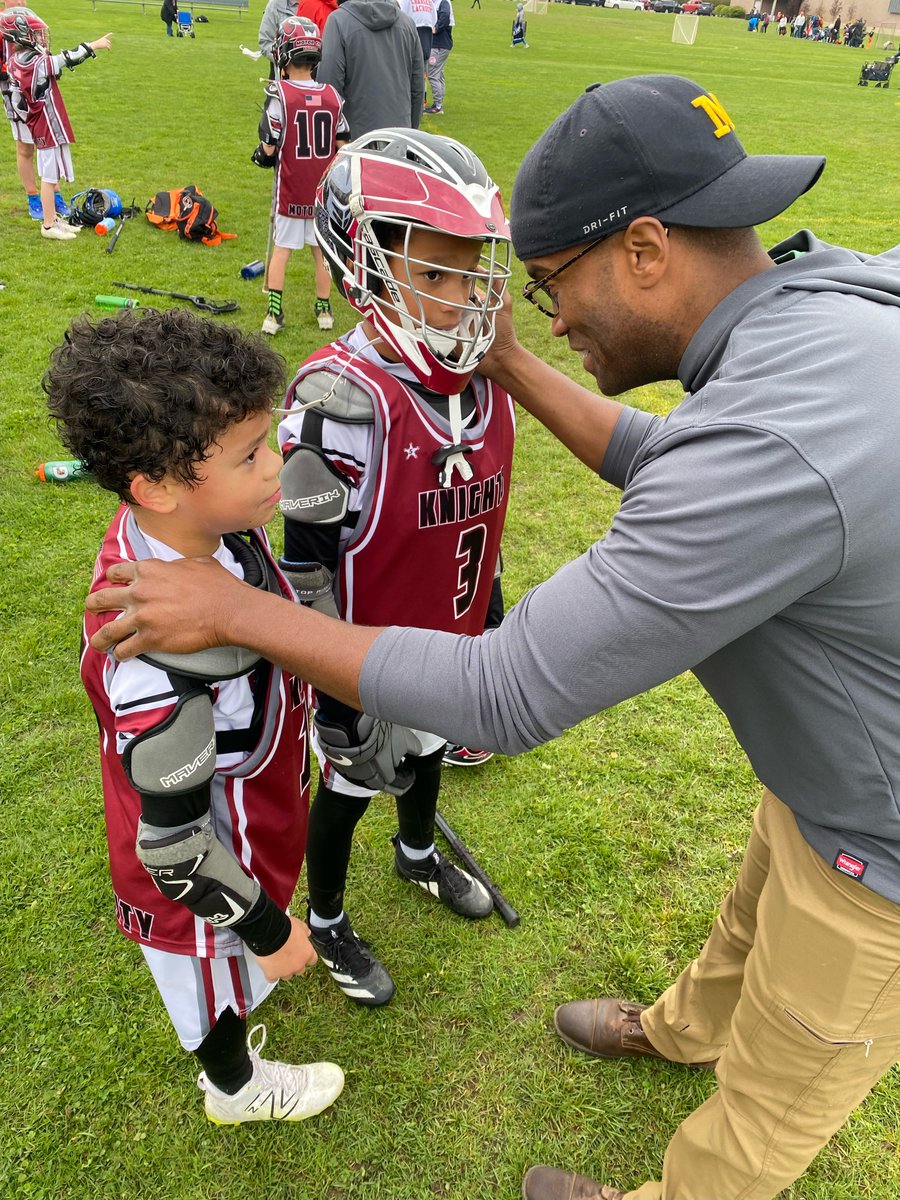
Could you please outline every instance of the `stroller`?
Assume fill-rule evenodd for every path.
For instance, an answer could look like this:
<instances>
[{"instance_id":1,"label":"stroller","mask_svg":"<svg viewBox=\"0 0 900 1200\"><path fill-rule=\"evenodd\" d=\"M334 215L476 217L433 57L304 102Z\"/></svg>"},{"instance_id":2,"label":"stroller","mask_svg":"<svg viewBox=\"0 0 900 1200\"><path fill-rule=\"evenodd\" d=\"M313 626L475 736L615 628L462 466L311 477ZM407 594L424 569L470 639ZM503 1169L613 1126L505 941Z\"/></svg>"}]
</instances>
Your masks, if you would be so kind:
<instances>
[{"instance_id":1,"label":"stroller","mask_svg":"<svg viewBox=\"0 0 900 1200\"><path fill-rule=\"evenodd\" d=\"M177 13L177 36L195 38L193 13L189 11L186 12L179 10Z\"/></svg>"},{"instance_id":2,"label":"stroller","mask_svg":"<svg viewBox=\"0 0 900 1200\"><path fill-rule=\"evenodd\" d=\"M888 59L864 64L860 72L858 86L868 86L871 81L875 87L886 88L890 86L890 77L898 56L896 55Z\"/></svg>"}]
</instances>

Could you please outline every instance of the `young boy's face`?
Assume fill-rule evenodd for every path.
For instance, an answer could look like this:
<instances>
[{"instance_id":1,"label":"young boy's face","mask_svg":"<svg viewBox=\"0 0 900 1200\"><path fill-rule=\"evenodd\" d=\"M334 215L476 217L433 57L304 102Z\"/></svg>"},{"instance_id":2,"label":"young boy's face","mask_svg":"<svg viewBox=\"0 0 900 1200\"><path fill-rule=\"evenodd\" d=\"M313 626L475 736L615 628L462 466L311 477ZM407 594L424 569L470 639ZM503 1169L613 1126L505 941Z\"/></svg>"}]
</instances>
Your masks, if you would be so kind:
<instances>
[{"instance_id":1,"label":"young boy's face","mask_svg":"<svg viewBox=\"0 0 900 1200\"><path fill-rule=\"evenodd\" d=\"M435 230L413 229L410 236L408 252L409 274L403 256L395 251L388 258L392 274L397 281L407 308L414 319L418 319L421 306L425 324L435 329L451 333L458 330L464 307L469 305L478 276L478 271L483 242L476 239L463 238ZM393 324L400 324L400 317L391 309L385 309L385 316Z\"/></svg>"},{"instance_id":2,"label":"young boy's face","mask_svg":"<svg viewBox=\"0 0 900 1200\"><path fill-rule=\"evenodd\" d=\"M270 412L262 412L228 428L210 449L209 456L197 469L198 483L191 486L176 482L172 484L176 505L170 516L177 543L174 547L184 553L183 545L195 547L205 543L215 548L221 535L266 524L274 514L281 496L278 479L282 465L281 455L269 448L267 441L272 419ZM211 549L199 550L194 549L193 553L210 553Z\"/></svg>"}]
</instances>

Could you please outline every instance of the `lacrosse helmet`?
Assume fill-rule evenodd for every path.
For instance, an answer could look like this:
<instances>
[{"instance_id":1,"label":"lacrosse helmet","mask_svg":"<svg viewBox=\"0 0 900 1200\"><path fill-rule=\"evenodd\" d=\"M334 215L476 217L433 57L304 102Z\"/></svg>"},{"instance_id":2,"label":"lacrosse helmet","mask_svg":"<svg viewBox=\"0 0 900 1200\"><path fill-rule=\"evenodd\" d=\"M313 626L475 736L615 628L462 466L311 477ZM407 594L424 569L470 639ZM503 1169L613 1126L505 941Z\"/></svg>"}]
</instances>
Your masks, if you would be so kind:
<instances>
[{"instance_id":1,"label":"lacrosse helmet","mask_svg":"<svg viewBox=\"0 0 900 1200\"><path fill-rule=\"evenodd\" d=\"M493 341L495 319L508 278L510 235L499 192L479 158L464 145L450 138L410 129L377 129L342 147L319 182L315 206L316 238L339 289L426 387L449 396L463 390ZM451 331L428 325L420 292L413 280L412 263L421 277L422 267L469 279L467 300L459 305L459 326ZM477 270L461 271L440 263L425 263L410 257L410 238L415 230L434 231L483 243ZM383 236L388 226L392 237Z\"/></svg>"},{"instance_id":2,"label":"lacrosse helmet","mask_svg":"<svg viewBox=\"0 0 900 1200\"><path fill-rule=\"evenodd\" d=\"M24 6L15 6L5 9L0 15L0 37L22 48L47 49L50 43L49 27L33 10Z\"/></svg>"},{"instance_id":3,"label":"lacrosse helmet","mask_svg":"<svg viewBox=\"0 0 900 1200\"><path fill-rule=\"evenodd\" d=\"M123 211L122 201L118 194L110 189L94 189L84 190L71 197L70 204L72 212L72 221L77 224L92 227L108 217L113 218L121 216Z\"/></svg>"},{"instance_id":4,"label":"lacrosse helmet","mask_svg":"<svg viewBox=\"0 0 900 1200\"><path fill-rule=\"evenodd\" d=\"M273 45L273 55L276 65L284 72L291 63L316 63L321 59L322 39L318 26L311 19L304 17L289 17L280 24Z\"/></svg>"}]
</instances>

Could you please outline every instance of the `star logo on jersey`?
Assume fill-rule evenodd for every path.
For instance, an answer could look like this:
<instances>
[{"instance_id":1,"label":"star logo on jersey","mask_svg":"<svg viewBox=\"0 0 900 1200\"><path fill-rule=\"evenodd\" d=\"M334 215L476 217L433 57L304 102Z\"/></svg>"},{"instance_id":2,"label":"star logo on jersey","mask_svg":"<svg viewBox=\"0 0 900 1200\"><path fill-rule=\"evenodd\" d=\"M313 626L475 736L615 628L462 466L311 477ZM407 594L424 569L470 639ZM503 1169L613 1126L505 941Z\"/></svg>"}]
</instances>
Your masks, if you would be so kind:
<instances>
[{"instance_id":1,"label":"star logo on jersey","mask_svg":"<svg viewBox=\"0 0 900 1200\"><path fill-rule=\"evenodd\" d=\"M406 457L406 460L417 459L419 450L419 447L410 442L408 446L403 449Z\"/></svg>"}]
</instances>

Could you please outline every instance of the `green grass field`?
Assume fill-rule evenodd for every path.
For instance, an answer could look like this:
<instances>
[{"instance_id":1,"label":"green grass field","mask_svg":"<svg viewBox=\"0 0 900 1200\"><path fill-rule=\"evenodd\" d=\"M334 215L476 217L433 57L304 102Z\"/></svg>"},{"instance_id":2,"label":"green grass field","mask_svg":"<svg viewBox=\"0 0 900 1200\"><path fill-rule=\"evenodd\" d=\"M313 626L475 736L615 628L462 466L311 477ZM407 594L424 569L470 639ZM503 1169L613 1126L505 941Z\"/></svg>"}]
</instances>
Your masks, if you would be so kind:
<instances>
[{"instance_id":1,"label":"green grass field","mask_svg":"<svg viewBox=\"0 0 900 1200\"><path fill-rule=\"evenodd\" d=\"M0 398L2 526L2 757L0 761L0 1052L0 1199L40 1200L514 1200L526 1166L543 1160L629 1187L658 1174L669 1134L714 1082L655 1062L601 1065L570 1052L552 1035L552 1008L566 999L607 993L651 1001L698 949L739 862L758 788L721 715L689 676L620 706L530 755L447 776L442 809L522 913L521 927L509 932L496 917L473 926L446 915L394 876L388 839L394 828L388 802L375 803L359 829L347 908L395 976L398 995L385 1011L350 1008L321 969L280 988L261 1013L269 1028L268 1052L292 1062L328 1056L344 1066L348 1085L332 1111L304 1125L217 1130L204 1119L192 1061L180 1051L136 950L116 933L107 874L95 726L77 676L80 615L96 548L115 503L92 484L42 485L33 478L37 462L63 456L44 414L40 378L69 321L120 280L240 301L237 324L254 331L265 313L259 283L240 280L239 266L265 254L270 177L250 165L264 73L237 48L254 44L261 2L244 18L214 13L193 40L166 39L156 8L41 0L57 49L113 31L115 48L61 81L78 140L73 152L79 186L109 186L141 205L157 190L195 182L219 206L221 227L240 237L215 249L185 243L136 219L127 225L113 256L89 230L71 244L44 242L27 214L7 134L0 139ZM481 11L460 0L444 115L424 126L462 138L480 153L508 196L521 156L551 120L590 82L643 72L686 73L718 94L750 152L826 153L830 162L821 184L762 232L772 243L801 225L869 252L894 244L897 230L896 140L900 91L856 88L865 52L747 34L745 22L703 19L693 48L671 44L672 17L558 5L529 20L529 50L510 50L511 3L485 0ZM604 533L617 500L523 414L505 549L509 602ZM887 1200L900 1194L900 1079L894 1071L788 1193L792 1200ZM293 367L317 345L309 255L294 255L285 298L289 324L276 345ZM515 305L523 340L568 371L581 370L538 313ZM646 389L633 402L663 413L679 398L671 386ZM338 304L339 328L352 325L350 310Z\"/></svg>"}]
</instances>

